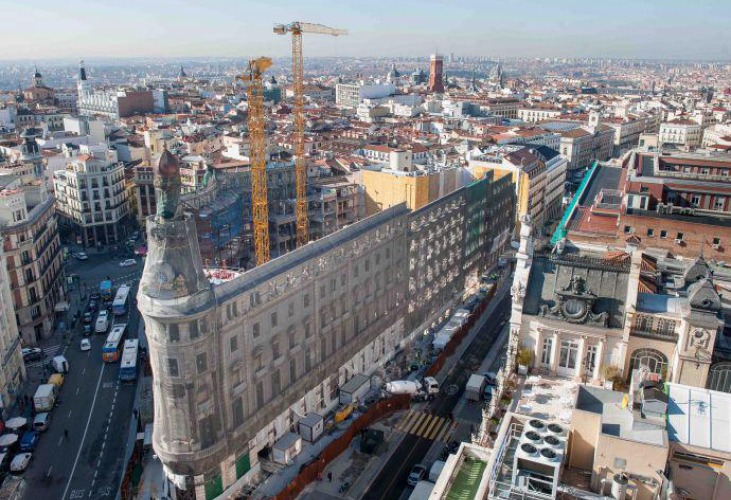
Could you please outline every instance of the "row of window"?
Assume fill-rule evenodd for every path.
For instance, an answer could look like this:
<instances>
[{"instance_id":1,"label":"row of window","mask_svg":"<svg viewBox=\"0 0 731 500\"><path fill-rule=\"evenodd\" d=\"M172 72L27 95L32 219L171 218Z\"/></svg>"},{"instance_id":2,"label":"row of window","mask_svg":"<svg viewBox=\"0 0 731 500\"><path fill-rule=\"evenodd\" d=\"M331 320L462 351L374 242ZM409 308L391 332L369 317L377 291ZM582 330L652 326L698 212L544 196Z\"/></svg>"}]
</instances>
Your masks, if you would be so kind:
<instances>
[{"instance_id":1,"label":"row of window","mask_svg":"<svg viewBox=\"0 0 731 500\"><path fill-rule=\"evenodd\" d=\"M634 234L634 229L629 225L624 225L624 234ZM655 228L648 228L646 232L646 237L654 237L656 233ZM659 230L659 239L666 239L668 236L668 230ZM721 243L721 239L718 237L712 237L712 244L715 246L719 246ZM680 241L684 241L684 232L677 232L675 238L676 240Z\"/></svg>"}]
</instances>

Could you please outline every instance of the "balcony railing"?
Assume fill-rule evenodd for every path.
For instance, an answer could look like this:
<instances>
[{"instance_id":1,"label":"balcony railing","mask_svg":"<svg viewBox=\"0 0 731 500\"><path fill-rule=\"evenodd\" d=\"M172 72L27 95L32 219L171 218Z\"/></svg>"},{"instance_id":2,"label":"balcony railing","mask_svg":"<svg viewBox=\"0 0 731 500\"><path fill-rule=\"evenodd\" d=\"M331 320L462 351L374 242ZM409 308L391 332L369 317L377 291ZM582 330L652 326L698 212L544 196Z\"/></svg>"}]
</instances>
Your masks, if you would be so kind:
<instances>
[{"instance_id":1,"label":"balcony railing","mask_svg":"<svg viewBox=\"0 0 731 500\"><path fill-rule=\"evenodd\" d=\"M632 326L630 330L630 334L634 336L644 338L661 340L673 342L677 342L679 338L678 334L674 332L661 331L654 328L641 328L636 326Z\"/></svg>"}]
</instances>

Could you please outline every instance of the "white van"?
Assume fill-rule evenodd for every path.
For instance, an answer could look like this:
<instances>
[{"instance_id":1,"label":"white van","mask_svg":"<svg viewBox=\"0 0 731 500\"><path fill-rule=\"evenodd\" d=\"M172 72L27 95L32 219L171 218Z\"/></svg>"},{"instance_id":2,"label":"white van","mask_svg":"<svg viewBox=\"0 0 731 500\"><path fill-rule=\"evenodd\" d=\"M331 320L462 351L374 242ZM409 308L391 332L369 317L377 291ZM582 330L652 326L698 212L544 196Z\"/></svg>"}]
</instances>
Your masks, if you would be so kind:
<instances>
[{"instance_id":1,"label":"white van","mask_svg":"<svg viewBox=\"0 0 731 500\"><path fill-rule=\"evenodd\" d=\"M54 369L57 373L68 373L69 369L69 364L67 359L62 355L56 355L52 360L52 365Z\"/></svg>"},{"instance_id":2,"label":"white van","mask_svg":"<svg viewBox=\"0 0 731 500\"><path fill-rule=\"evenodd\" d=\"M42 432L46 431L50 422L51 418L51 414L48 412L41 413L37 414L33 422L33 430L38 432Z\"/></svg>"},{"instance_id":3,"label":"white van","mask_svg":"<svg viewBox=\"0 0 731 500\"><path fill-rule=\"evenodd\" d=\"M98 315L95 325L95 333L106 333L108 329L109 325L108 310L101 310Z\"/></svg>"}]
</instances>

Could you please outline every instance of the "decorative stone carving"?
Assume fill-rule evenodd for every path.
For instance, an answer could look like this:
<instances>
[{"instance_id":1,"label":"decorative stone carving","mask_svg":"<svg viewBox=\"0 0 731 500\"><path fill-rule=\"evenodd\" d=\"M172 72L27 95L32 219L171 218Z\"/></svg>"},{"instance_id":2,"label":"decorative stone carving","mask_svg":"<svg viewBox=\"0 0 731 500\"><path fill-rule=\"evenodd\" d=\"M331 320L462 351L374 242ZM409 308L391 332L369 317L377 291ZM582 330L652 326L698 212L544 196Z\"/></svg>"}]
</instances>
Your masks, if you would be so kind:
<instances>
[{"instance_id":1,"label":"decorative stone carving","mask_svg":"<svg viewBox=\"0 0 731 500\"><path fill-rule=\"evenodd\" d=\"M596 314L592 309L594 304L598 298L592 291L586 288L586 280L580 276L573 276L567 286L556 292L556 300L553 306L549 306L549 303L544 301L540 306L539 311L540 316L555 317L574 324L591 323L606 327L608 326L609 314L605 311Z\"/></svg>"},{"instance_id":2,"label":"decorative stone carving","mask_svg":"<svg viewBox=\"0 0 731 500\"><path fill-rule=\"evenodd\" d=\"M709 345L711 336L709 332L705 330L701 329L695 329L691 334L689 340L689 349L698 349L707 350Z\"/></svg>"}]
</instances>

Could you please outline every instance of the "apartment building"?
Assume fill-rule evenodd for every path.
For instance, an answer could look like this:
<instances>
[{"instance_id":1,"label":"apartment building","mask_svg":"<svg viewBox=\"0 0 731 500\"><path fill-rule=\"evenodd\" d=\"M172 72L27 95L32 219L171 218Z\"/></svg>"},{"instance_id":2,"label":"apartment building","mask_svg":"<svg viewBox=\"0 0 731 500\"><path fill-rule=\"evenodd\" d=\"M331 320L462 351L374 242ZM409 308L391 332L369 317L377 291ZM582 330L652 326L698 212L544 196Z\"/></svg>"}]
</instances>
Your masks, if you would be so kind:
<instances>
[{"instance_id":1,"label":"apartment building","mask_svg":"<svg viewBox=\"0 0 731 500\"><path fill-rule=\"evenodd\" d=\"M661 124L659 131L659 141L660 145L674 145L679 148L690 150L701 146L703 135L703 127L696 121L689 119L678 118Z\"/></svg>"},{"instance_id":2,"label":"apartment building","mask_svg":"<svg viewBox=\"0 0 731 500\"><path fill-rule=\"evenodd\" d=\"M15 403L26 375L25 365L21 353L21 339L16 321L13 299L13 286L8 273L7 260L2 249L0 249L0 354L2 361L0 368L0 415L5 422L10 416L10 411Z\"/></svg>"},{"instance_id":3,"label":"apartment building","mask_svg":"<svg viewBox=\"0 0 731 500\"><path fill-rule=\"evenodd\" d=\"M53 196L49 194L45 179L37 174L34 164L2 164L0 175L4 187L0 192L0 235L3 239L4 259L6 265L18 330L24 345L33 347L39 340L51 337L55 324L55 306L64 299L62 257Z\"/></svg>"},{"instance_id":4,"label":"apartment building","mask_svg":"<svg viewBox=\"0 0 731 500\"><path fill-rule=\"evenodd\" d=\"M129 207L125 186L124 165L117 161L116 151L108 150L103 145L99 147L82 146L79 155L69 159L65 169L56 171L53 178L58 213L62 224L68 228L85 247L97 247L119 243L126 234L125 225L128 221Z\"/></svg>"}]
</instances>

